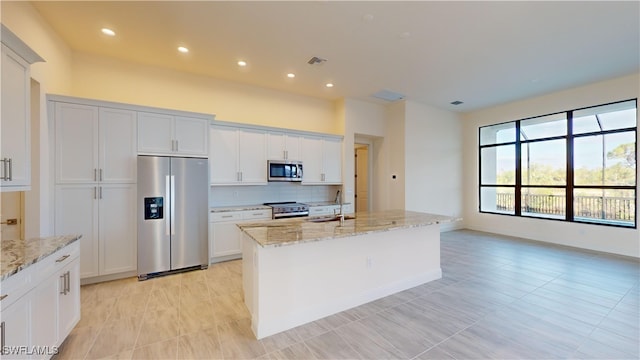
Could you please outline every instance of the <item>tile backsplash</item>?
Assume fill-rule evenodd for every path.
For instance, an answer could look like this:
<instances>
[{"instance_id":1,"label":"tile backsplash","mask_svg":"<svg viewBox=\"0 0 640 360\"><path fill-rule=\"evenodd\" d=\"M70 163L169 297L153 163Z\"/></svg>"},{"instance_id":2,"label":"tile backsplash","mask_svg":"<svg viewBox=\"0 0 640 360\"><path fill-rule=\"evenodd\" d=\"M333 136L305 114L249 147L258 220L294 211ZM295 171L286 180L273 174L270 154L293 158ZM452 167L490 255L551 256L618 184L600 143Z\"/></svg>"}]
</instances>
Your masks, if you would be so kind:
<instances>
[{"instance_id":1,"label":"tile backsplash","mask_svg":"<svg viewBox=\"0 0 640 360\"><path fill-rule=\"evenodd\" d=\"M337 190L341 189L341 185L302 185L298 183L276 182L271 182L266 185L252 186L211 186L209 206L212 207L261 204L267 202L282 202L286 201L309 202L334 201Z\"/></svg>"}]
</instances>

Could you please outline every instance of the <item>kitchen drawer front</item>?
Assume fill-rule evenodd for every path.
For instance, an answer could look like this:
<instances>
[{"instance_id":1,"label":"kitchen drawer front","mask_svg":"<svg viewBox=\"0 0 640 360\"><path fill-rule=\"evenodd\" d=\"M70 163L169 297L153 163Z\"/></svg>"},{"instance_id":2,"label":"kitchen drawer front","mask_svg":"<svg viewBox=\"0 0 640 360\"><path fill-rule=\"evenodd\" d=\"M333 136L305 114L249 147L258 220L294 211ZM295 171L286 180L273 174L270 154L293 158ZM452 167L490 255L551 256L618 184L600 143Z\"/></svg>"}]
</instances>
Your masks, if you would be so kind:
<instances>
[{"instance_id":1,"label":"kitchen drawer front","mask_svg":"<svg viewBox=\"0 0 640 360\"><path fill-rule=\"evenodd\" d=\"M272 214L271 210L253 210L251 211L243 211L242 214L242 219L245 220L270 219L272 218Z\"/></svg>"},{"instance_id":2,"label":"kitchen drawer front","mask_svg":"<svg viewBox=\"0 0 640 360\"><path fill-rule=\"evenodd\" d=\"M2 282L0 286L0 306L2 310L7 308L17 300L31 290L32 286L32 276L35 272L35 265L32 266L19 272L4 280Z\"/></svg>"},{"instance_id":3,"label":"kitchen drawer front","mask_svg":"<svg viewBox=\"0 0 640 360\"><path fill-rule=\"evenodd\" d=\"M59 250L37 263L37 273L32 274L32 281L35 286L52 274L57 272L80 256L80 249L79 245L81 240L72 243Z\"/></svg>"},{"instance_id":4,"label":"kitchen drawer front","mask_svg":"<svg viewBox=\"0 0 640 360\"><path fill-rule=\"evenodd\" d=\"M227 222L240 221L243 219L242 216L242 212L240 211L235 211L233 212L228 212L210 213L209 220L211 222Z\"/></svg>"}]
</instances>

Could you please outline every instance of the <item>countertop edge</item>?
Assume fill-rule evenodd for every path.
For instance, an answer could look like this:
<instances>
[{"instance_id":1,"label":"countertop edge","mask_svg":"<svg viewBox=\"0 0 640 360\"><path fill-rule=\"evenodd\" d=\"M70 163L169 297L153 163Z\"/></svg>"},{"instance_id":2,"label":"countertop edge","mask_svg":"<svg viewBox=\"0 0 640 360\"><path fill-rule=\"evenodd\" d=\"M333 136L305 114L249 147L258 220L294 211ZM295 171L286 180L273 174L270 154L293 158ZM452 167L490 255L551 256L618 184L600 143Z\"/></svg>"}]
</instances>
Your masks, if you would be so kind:
<instances>
[{"instance_id":1,"label":"countertop edge","mask_svg":"<svg viewBox=\"0 0 640 360\"><path fill-rule=\"evenodd\" d=\"M61 242L49 248L45 251L34 257L26 260L20 264L4 271L0 277L0 282L4 281L23 270L24 270L37 263L59 250L79 240L83 235L66 235L64 236L58 236L38 238L33 238L28 240L24 240L25 243L44 242L53 242L58 241ZM24 241L22 240L4 240L7 241Z\"/></svg>"}]
</instances>

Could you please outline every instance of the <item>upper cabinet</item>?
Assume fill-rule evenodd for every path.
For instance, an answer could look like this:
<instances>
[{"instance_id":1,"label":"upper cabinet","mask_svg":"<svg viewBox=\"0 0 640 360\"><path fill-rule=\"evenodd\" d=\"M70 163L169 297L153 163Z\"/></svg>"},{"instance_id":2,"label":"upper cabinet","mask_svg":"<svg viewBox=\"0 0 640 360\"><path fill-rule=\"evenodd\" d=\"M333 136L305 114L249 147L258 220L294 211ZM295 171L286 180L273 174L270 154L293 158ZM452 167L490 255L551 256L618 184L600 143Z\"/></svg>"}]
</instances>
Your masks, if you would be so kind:
<instances>
[{"instance_id":1,"label":"upper cabinet","mask_svg":"<svg viewBox=\"0 0 640 360\"><path fill-rule=\"evenodd\" d=\"M135 111L107 108L69 103L57 102L55 108L56 160L56 183L90 183L94 182L115 183L136 183L136 115Z\"/></svg>"},{"instance_id":2,"label":"upper cabinet","mask_svg":"<svg viewBox=\"0 0 640 360\"><path fill-rule=\"evenodd\" d=\"M300 153L300 136L295 134L289 134L282 132L267 132L268 146L268 160L284 160L297 161L301 160Z\"/></svg>"},{"instance_id":3,"label":"upper cabinet","mask_svg":"<svg viewBox=\"0 0 640 360\"><path fill-rule=\"evenodd\" d=\"M208 154L208 148L207 141L209 121L206 119L188 117L157 113L138 112L138 153L145 154L176 156L201 156L206 157Z\"/></svg>"},{"instance_id":4,"label":"upper cabinet","mask_svg":"<svg viewBox=\"0 0 640 360\"><path fill-rule=\"evenodd\" d=\"M301 140L301 152L304 169L303 178L303 185L308 185L321 184L325 185L330 184L342 184L342 139L338 138L325 136L321 137L305 136Z\"/></svg>"},{"instance_id":5,"label":"upper cabinet","mask_svg":"<svg viewBox=\"0 0 640 360\"><path fill-rule=\"evenodd\" d=\"M31 183L31 170L30 95L30 64L44 60L40 57L2 24L1 34L2 40L0 65L1 71L1 110L0 187L1 191L16 191L29 190Z\"/></svg>"},{"instance_id":6,"label":"upper cabinet","mask_svg":"<svg viewBox=\"0 0 640 360\"><path fill-rule=\"evenodd\" d=\"M263 185L267 183L266 156L266 132L258 129L239 128L227 126L211 125L210 130L210 148L209 152L210 174L210 181L212 185Z\"/></svg>"}]
</instances>

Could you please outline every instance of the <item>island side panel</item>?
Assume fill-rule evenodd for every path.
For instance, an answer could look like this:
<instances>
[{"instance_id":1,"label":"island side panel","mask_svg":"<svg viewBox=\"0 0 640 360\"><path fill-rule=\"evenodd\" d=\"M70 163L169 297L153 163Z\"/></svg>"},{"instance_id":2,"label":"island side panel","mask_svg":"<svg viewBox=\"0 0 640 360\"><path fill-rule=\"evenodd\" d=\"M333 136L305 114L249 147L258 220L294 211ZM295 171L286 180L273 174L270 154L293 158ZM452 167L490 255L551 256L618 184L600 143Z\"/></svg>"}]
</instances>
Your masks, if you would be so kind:
<instances>
[{"instance_id":1,"label":"island side panel","mask_svg":"<svg viewBox=\"0 0 640 360\"><path fill-rule=\"evenodd\" d=\"M247 305L252 315L252 327L258 339L289 329L427 282L441 278L440 257L440 239L439 224L419 227L386 231L343 238L330 239L278 247L261 247L254 242L250 247L249 236L244 240L248 251L242 260L250 266L245 293Z\"/></svg>"}]
</instances>

